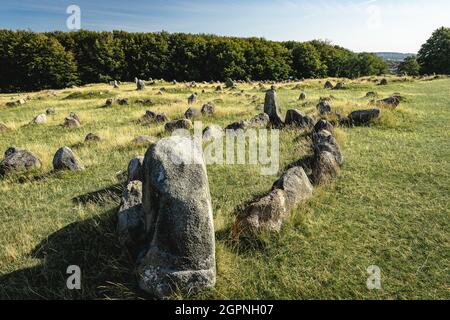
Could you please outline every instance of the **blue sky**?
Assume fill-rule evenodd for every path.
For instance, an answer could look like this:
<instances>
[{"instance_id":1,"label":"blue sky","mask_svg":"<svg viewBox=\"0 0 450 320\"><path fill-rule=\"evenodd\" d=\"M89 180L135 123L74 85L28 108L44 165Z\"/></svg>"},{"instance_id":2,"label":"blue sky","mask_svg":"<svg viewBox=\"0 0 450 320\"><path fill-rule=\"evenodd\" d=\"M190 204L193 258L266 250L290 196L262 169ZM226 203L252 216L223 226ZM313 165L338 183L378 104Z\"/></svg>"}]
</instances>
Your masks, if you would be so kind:
<instances>
[{"instance_id":1,"label":"blue sky","mask_svg":"<svg viewBox=\"0 0 450 320\"><path fill-rule=\"evenodd\" d=\"M356 51L382 51L417 52L434 30L442 26L450 27L450 1L446 0L274 0L223 0L219 1L205 0L132 0L96 0L59 0L0 0L0 28L15 29L30 29L36 31L67 30L66 21L69 15L65 11L70 4L78 5L81 10L81 28L93 30L119 30L147 32L166 30L172 32L207 33L247 37L252 36L264 37L273 40L293 40L304 41L314 39L324 39Z\"/></svg>"}]
</instances>

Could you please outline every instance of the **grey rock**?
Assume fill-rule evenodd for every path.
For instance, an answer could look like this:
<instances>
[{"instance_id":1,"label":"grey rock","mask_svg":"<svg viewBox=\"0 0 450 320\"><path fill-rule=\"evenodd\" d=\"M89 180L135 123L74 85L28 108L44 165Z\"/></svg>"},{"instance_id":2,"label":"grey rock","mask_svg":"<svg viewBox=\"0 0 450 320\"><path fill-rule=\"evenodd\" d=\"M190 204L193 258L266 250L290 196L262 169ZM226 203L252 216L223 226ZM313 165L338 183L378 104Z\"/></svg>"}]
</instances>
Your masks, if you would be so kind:
<instances>
[{"instance_id":1,"label":"grey rock","mask_svg":"<svg viewBox=\"0 0 450 320\"><path fill-rule=\"evenodd\" d=\"M110 98L108 98L105 103L106 106L110 106L113 105L114 99Z\"/></svg>"},{"instance_id":2,"label":"grey rock","mask_svg":"<svg viewBox=\"0 0 450 320\"><path fill-rule=\"evenodd\" d=\"M299 204L308 199L312 197L313 187L310 182L303 168L299 166L297 166L287 170L282 176L279 180L274 183L273 189L279 189L283 190L286 194L285 198L289 210L293 209Z\"/></svg>"},{"instance_id":3,"label":"grey rock","mask_svg":"<svg viewBox=\"0 0 450 320\"><path fill-rule=\"evenodd\" d=\"M144 231L144 214L142 204L142 181L130 181L122 194L121 198L120 207L118 213L118 222L117 229L120 243L131 251L137 249L143 241Z\"/></svg>"},{"instance_id":4,"label":"grey rock","mask_svg":"<svg viewBox=\"0 0 450 320\"><path fill-rule=\"evenodd\" d=\"M193 143L192 139L179 136L172 136L160 140L147 151L144 162L143 204L145 227L146 248L137 268L139 284L141 288L158 298L171 298L176 290L185 293L214 286L216 277L215 256L215 244L212 209L206 168L200 146Z\"/></svg>"},{"instance_id":5,"label":"grey rock","mask_svg":"<svg viewBox=\"0 0 450 320\"><path fill-rule=\"evenodd\" d=\"M320 101L316 108L321 115L322 115L326 114L331 113L331 106L327 101L323 100L321 101Z\"/></svg>"},{"instance_id":6,"label":"grey rock","mask_svg":"<svg viewBox=\"0 0 450 320\"><path fill-rule=\"evenodd\" d=\"M195 94L191 94L188 98L188 104L192 104L196 103L197 99L197 94L193 93Z\"/></svg>"},{"instance_id":7,"label":"grey rock","mask_svg":"<svg viewBox=\"0 0 450 320\"><path fill-rule=\"evenodd\" d=\"M129 103L129 102L128 98L119 98L118 100L117 98L117 103L120 105L128 105Z\"/></svg>"},{"instance_id":8,"label":"grey rock","mask_svg":"<svg viewBox=\"0 0 450 320\"><path fill-rule=\"evenodd\" d=\"M313 134L313 146L315 154L318 154L322 152L326 151L332 154L339 166L343 164L344 160L340 147L333 135L328 130L322 130Z\"/></svg>"},{"instance_id":9,"label":"grey rock","mask_svg":"<svg viewBox=\"0 0 450 320\"><path fill-rule=\"evenodd\" d=\"M338 82L334 88L332 89L336 90L340 90L345 89L345 84L341 82Z\"/></svg>"},{"instance_id":10,"label":"grey rock","mask_svg":"<svg viewBox=\"0 0 450 320\"><path fill-rule=\"evenodd\" d=\"M206 116L209 116L214 114L215 110L215 106L211 102L207 102L209 103L203 105L201 111L202 114Z\"/></svg>"},{"instance_id":11,"label":"grey rock","mask_svg":"<svg viewBox=\"0 0 450 320\"><path fill-rule=\"evenodd\" d=\"M144 90L145 88L145 82L143 80L139 80L136 82L137 90Z\"/></svg>"},{"instance_id":12,"label":"grey rock","mask_svg":"<svg viewBox=\"0 0 450 320\"><path fill-rule=\"evenodd\" d=\"M27 150L22 150L15 147L9 147L5 152L5 157L0 163L0 177L11 173L20 172L24 172L34 170L40 168L42 164L39 158L31 152Z\"/></svg>"},{"instance_id":13,"label":"grey rock","mask_svg":"<svg viewBox=\"0 0 450 320\"><path fill-rule=\"evenodd\" d=\"M84 141L87 142L97 142L101 140L101 138L96 134L92 133L88 133L86 136Z\"/></svg>"},{"instance_id":14,"label":"grey rock","mask_svg":"<svg viewBox=\"0 0 450 320\"><path fill-rule=\"evenodd\" d=\"M272 89L271 89L266 92L264 106L264 113L265 113L269 116L271 124L276 127L279 127L283 125L283 122L281 118L280 111L280 110L277 104L276 92Z\"/></svg>"},{"instance_id":15,"label":"grey rock","mask_svg":"<svg viewBox=\"0 0 450 320\"><path fill-rule=\"evenodd\" d=\"M198 109L192 108L191 107L187 109L184 115L186 119L192 119L197 118L201 116L201 113Z\"/></svg>"},{"instance_id":16,"label":"grey rock","mask_svg":"<svg viewBox=\"0 0 450 320\"><path fill-rule=\"evenodd\" d=\"M334 87L332 83L330 81L326 81L325 85L324 86L325 89L332 89Z\"/></svg>"},{"instance_id":17,"label":"grey rock","mask_svg":"<svg viewBox=\"0 0 450 320\"><path fill-rule=\"evenodd\" d=\"M372 97L376 97L378 94L377 93L373 91L370 91L366 93L366 97L370 98Z\"/></svg>"},{"instance_id":18,"label":"grey rock","mask_svg":"<svg viewBox=\"0 0 450 320\"><path fill-rule=\"evenodd\" d=\"M178 129L184 129L188 130L192 128L192 122L188 119L181 119L179 120L174 120L166 123L165 126L165 131L170 132L172 132Z\"/></svg>"},{"instance_id":19,"label":"grey rock","mask_svg":"<svg viewBox=\"0 0 450 320\"><path fill-rule=\"evenodd\" d=\"M401 97L397 96L393 96L380 100L379 99L376 103L380 105L387 105L392 107L395 108L399 105L401 101Z\"/></svg>"},{"instance_id":20,"label":"grey rock","mask_svg":"<svg viewBox=\"0 0 450 320\"><path fill-rule=\"evenodd\" d=\"M82 164L80 160L75 154L69 147L63 147L59 149L58 149L54 156L53 161L53 166L54 170L61 170L80 171L84 170L84 166Z\"/></svg>"},{"instance_id":21,"label":"grey rock","mask_svg":"<svg viewBox=\"0 0 450 320\"><path fill-rule=\"evenodd\" d=\"M292 109L287 111L285 121L285 125L292 126L300 127L301 128L305 127L309 127L313 125L313 120L309 117L300 112L300 111L296 109Z\"/></svg>"},{"instance_id":22,"label":"grey rock","mask_svg":"<svg viewBox=\"0 0 450 320\"><path fill-rule=\"evenodd\" d=\"M351 112L348 117L354 125L365 125L369 124L379 117L380 115L380 110L378 109L370 109L366 110L359 110Z\"/></svg>"},{"instance_id":23,"label":"grey rock","mask_svg":"<svg viewBox=\"0 0 450 320\"><path fill-rule=\"evenodd\" d=\"M228 88L234 88L235 86L235 84L231 78L227 78L225 82L225 87Z\"/></svg>"},{"instance_id":24,"label":"grey rock","mask_svg":"<svg viewBox=\"0 0 450 320\"><path fill-rule=\"evenodd\" d=\"M302 92L299 97L299 100L306 100L306 98L307 98L305 93L303 92Z\"/></svg>"},{"instance_id":25,"label":"grey rock","mask_svg":"<svg viewBox=\"0 0 450 320\"><path fill-rule=\"evenodd\" d=\"M388 83L387 79L383 78L379 83L379 85L387 85Z\"/></svg>"},{"instance_id":26,"label":"grey rock","mask_svg":"<svg viewBox=\"0 0 450 320\"><path fill-rule=\"evenodd\" d=\"M133 180L143 181L143 165L144 157L140 156L134 158L129 162L127 170L128 178L128 182L135 181Z\"/></svg>"}]
</instances>

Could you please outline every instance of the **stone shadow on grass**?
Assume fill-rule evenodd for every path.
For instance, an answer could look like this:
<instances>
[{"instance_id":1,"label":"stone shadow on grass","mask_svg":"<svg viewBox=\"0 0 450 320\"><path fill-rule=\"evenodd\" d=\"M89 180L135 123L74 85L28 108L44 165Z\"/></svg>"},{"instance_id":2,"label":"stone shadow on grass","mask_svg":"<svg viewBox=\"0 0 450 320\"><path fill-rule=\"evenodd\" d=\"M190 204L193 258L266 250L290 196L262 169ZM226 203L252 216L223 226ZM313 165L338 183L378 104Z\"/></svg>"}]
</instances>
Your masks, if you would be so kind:
<instances>
[{"instance_id":1,"label":"stone shadow on grass","mask_svg":"<svg viewBox=\"0 0 450 320\"><path fill-rule=\"evenodd\" d=\"M0 299L97 299L106 298L133 299L140 298L138 289L134 275L134 263L121 247L116 234L116 220L117 207L96 217L70 224L52 234L40 243L30 252L30 257L41 260L39 264L33 267L16 271L0 276ZM81 290L67 290L66 282L70 274L65 273L69 265L78 265L81 270Z\"/></svg>"}]
</instances>

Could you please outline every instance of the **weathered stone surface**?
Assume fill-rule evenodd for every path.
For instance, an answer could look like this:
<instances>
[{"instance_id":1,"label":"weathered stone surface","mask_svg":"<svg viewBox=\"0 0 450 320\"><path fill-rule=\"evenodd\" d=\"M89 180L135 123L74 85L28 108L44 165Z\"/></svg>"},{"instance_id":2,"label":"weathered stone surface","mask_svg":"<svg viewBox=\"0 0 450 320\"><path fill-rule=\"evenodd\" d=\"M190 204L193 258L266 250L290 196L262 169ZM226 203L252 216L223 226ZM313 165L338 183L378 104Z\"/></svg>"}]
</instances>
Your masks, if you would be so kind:
<instances>
[{"instance_id":1,"label":"weathered stone surface","mask_svg":"<svg viewBox=\"0 0 450 320\"><path fill-rule=\"evenodd\" d=\"M174 120L166 123L165 126L165 131L170 132L171 132L178 129L186 129L188 130L192 128L192 122L188 119L181 119L179 120Z\"/></svg>"},{"instance_id":2,"label":"weathered stone surface","mask_svg":"<svg viewBox=\"0 0 450 320\"><path fill-rule=\"evenodd\" d=\"M341 82L338 82L334 88L332 89L336 90L340 90L345 89L345 84Z\"/></svg>"},{"instance_id":3,"label":"weathered stone surface","mask_svg":"<svg viewBox=\"0 0 450 320\"><path fill-rule=\"evenodd\" d=\"M39 158L31 152L27 150L22 150L15 147L9 147L5 152L5 157L0 163L0 176L6 175L10 173L18 172L22 172L34 170L40 168L42 164Z\"/></svg>"},{"instance_id":4,"label":"weathered stone surface","mask_svg":"<svg viewBox=\"0 0 450 320\"><path fill-rule=\"evenodd\" d=\"M321 130L325 130L331 133L335 132L334 131L334 128L332 124L329 122L325 120L322 119L318 121L317 122L314 127L314 131L316 132L320 132Z\"/></svg>"},{"instance_id":5,"label":"weathered stone surface","mask_svg":"<svg viewBox=\"0 0 450 320\"><path fill-rule=\"evenodd\" d=\"M270 119L268 114L265 113L261 113L251 118L247 121L247 127L250 128L262 128L267 127L270 123Z\"/></svg>"},{"instance_id":6,"label":"weathered stone surface","mask_svg":"<svg viewBox=\"0 0 450 320\"><path fill-rule=\"evenodd\" d=\"M313 134L313 141L315 154L325 151L330 152L334 157L336 161L339 165L342 165L344 160L340 147L336 140L332 134L332 133L326 130L322 130Z\"/></svg>"},{"instance_id":7,"label":"weathered stone surface","mask_svg":"<svg viewBox=\"0 0 450 320\"><path fill-rule=\"evenodd\" d=\"M321 100L317 106L316 107L316 108L321 115L325 115L326 114L331 113L331 106L328 101L322 100Z\"/></svg>"},{"instance_id":8,"label":"weathered stone surface","mask_svg":"<svg viewBox=\"0 0 450 320\"><path fill-rule=\"evenodd\" d=\"M330 81L326 81L324 87L326 89L332 89L334 87L332 83Z\"/></svg>"},{"instance_id":9,"label":"weathered stone surface","mask_svg":"<svg viewBox=\"0 0 450 320\"><path fill-rule=\"evenodd\" d=\"M299 100L306 100L306 98L307 98L305 93L303 92L302 92L299 97Z\"/></svg>"},{"instance_id":10,"label":"weathered stone surface","mask_svg":"<svg viewBox=\"0 0 450 320\"><path fill-rule=\"evenodd\" d=\"M69 115L69 117L74 119L77 120L81 125L81 121L80 118L75 112L71 112Z\"/></svg>"},{"instance_id":11,"label":"weathered stone surface","mask_svg":"<svg viewBox=\"0 0 450 320\"><path fill-rule=\"evenodd\" d=\"M121 198L120 206L118 214L118 224L117 229L120 243L124 246L131 250L136 249L142 243L144 234L144 214L142 204L142 182L134 180L128 183L127 186L123 192Z\"/></svg>"},{"instance_id":12,"label":"weathered stone surface","mask_svg":"<svg viewBox=\"0 0 450 320\"><path fill-rule=\"evenodd\" d=\"M192 119L197 118L201 116L201 112L197 109L191 107L187 109L184 115L186 119Z\"/></svg>"},{"instance_id":13,"label":"weathered stone surface","mask_svg":"<svg viewBox=\"0 0 450 320\"><path fill-rule=\"evenodd\" d=\"M80 160L75 154L69 147L63 147L59 149L58 149L54 156L53 161L53 166L54 170L62 170L79 171L84 170L84 166L82 164Z\"/></svg>"},{"instance_id":14,"label":"weathered stone surface","mask_svg":"<svg viewBox=\"0 0 450 320\"><path fill-rule=\"evenodd\" d=\"M147 110L143 117L145 121L150 122L154 122L161 123L169 121L169 119L165 113L156 113L150 110Z\"/></svg>"},{"instance_id":15,"label":"weathered stone surface","mask_svg":"<svg viewBox=\"0 0 450 320\"><path fill-rule=\"evenodd\" d=\"M92 133L88 133L85 138L85 142L96 142L101 140L101 138L96 134Z\"/></svg>"},{"instance_id":16,"label":"weathered stone surface","mask_svg":"<svg viewBox=\"0 0 450 320\"><path fill-rule=\"evenodd\" d=\"M290 212L301 203L312 196L313 188L307 176L302 167L293 167L285 172L281 178L275 182L272 189L269 194L250 204L237 218L233 230L234 236L240 236L252 233L256 233L264 231L275 232L280 231L284 222L289 216Z\"/></svg>"},{"instance_id":17,"label":"weathered stone surface","mask_svg":"<svg viewBox=\"0 0 450 320\"><path fill-rule=\"evenodd\" d=\"M66 128L77 128L81 126L80 122L76 119L72 117L66 117L63 126Z\"/></svg>"},{"instance_id":18,"label":"weathered stone surface","mask_svg":"<svg viewBox=\"0 0 450 320\"><path fill-rule=\"evenodd\" d=\"M120 105L128 105L129 103L129 102L128 98L119 98L118 100L117 98L117 103Z\"/></svg>"},{"instance_id":19,"label":"weathered stone surface","mask_svg":"<svg viewBox=\"0 0 450 320\"><path fill-rule=\"evenodd\" d=\"M128 165L127 172L128 182L135 181L133 180L143 181L143 165L144 157L140 156L136 157L131 160L130 161Z\"/></svg>"},{"instance_id":20,"label":"weathered stone surface","mask_svg":"<svg viewBox=\"0 0 450 320\"><path fill-rule=\"evenodd\" d=\"M136 82L137 90L144 90L145 88L145 82L143 80L139 80Z\"/></svg>"},{"instance_id":21,"label":"weathered stone surface","mask_svg":"<svg viewBox=\"0 0 450 320\"><path fill-rule=\"evenodd\" d=\"M38 114L40 115L35 116L32 121L32 123L37 124L42 124L46 122L47 118L46 114Z\"/></svg>"},{"instance_id":22,"label":"weathered stone surface","mask_svg":"<svg viewBox=\"0 0 450 320\"><path fill-rule=\"evenodd\" d=\"M227 88L231 88L235 87L235 84L231 78L227 78L225 83L225 87Z\"/></svg>"},{"instance_id":23,"label":"weathered stone surface","mask_svg":"<svg viewBox=\"0 0 450 320\"><path fill-rule=\"evenodd\" d=\"M328 183L332 181L337 175L339 170L339 166L334 156L329 152L326 151L322 152L316 153L313 161L312 170L312 175L314 182L319 185Z\"/></svg>"},{"instance_id":24,"label":"weathered stone surface","mask_svg":"<svg viewBox=\"0 0 450 320\"><path fill-rule=\"evenodd\" d=\"M208 141L214 140L215 139L219 139L223 137L224 133L223 129L220 126L216 125L210 125L203 130L203 140Z\"/></svg>"},{"instance_id":25,"label":"weathered stone surface","mask_svg":"<svg viewBox=\"0 0 450 320\"><path fill-rule=\"evenodd\" d=\"M303 168L299 166L296 166L286 171L278 181L274 183L273 189L279 189L283 190L286 194L285 198L289 209L290 210L294 209L297 205L306 200L312 196L313 188Z\"/></svg>"},{"instance_id":26,"label":"weathered stone surface","mask_svg":"<svg viewBox=\"0 0 450 320\"><path fill-rule=\"evenodd\" d=\"M399 103L400 105L401 100L399 96L392 96L381 100L378 100L376 103L380 105L385 105L390 106L394 108L398 107Z\"/></svg>"},{"instance_id":27,"label":"weathered stone surface","mask_svg":"<svg viewBox=\"0 0 450 320\"><path fill-rule=\"evenodd\" d=\"M210 101L202 106L201 112L203 115L208 116L213 115L215 111L215 106Z\"/></svg>"},{"instance_id":28,"label":"weathered stone surface","mask_svg":"<svg viewBox=\"0 0 450 320\"><path fill-rule=\"evenodd\" d=\"M172 136L160 140L147 151L144 162L143 204L144 213L146 248L137 268L139 284L141 288L158 298L170 298L176 289L182 292L189 292L214 286L216 274L215 259L215 244L212 209L206 169L200 146L194 144L191 138L177 136Z\"/></svg>"},{"instance_id":29,"label":"weathered stone surface","mask_svg":"<svg viewBox=\"0 0 450 320\"><path fill-rule=\"evenodd\" d=\"M197 94L195 93L193 94L191 94L188 98L188 104L192 104L196 103L197 99Z\"/></svg>"},{"instance_id":30,"label":"weathered stone surface","mask_svg":"<svg viewBox=\"0 0 450 320\"><path fill-rule=\"evenodd\" d=\"M367 110L361 110L353 111L353 112L349 114L348 118L351 120L354 125L366 125L370 123L374 120L380 117L380 110L378 109L369 109Z\"/></svg>"},{"instance_id":31,"label":"weathered stone surface","mask_svg":"<svg viewBox=\"0 0 450 320\"><path fill-rule=\"evenodd\" d=\"M278 108L277 102L276 93L274 89L271 89L266 92L264 106L264 113L265 113L269 116L271 124L276 127L279 127L283 125L283 122L281 118L280 111L279 106Z\"/></svg>"},{"instance_id":32,"label":"weathered stone surface","mask_svg":"<svg viewBox=\"0 0 450 320\"><path fill-rule=\"evenodd\" d=\"M292 109L287 111L285 121L285 125L291 126L304 127L309 127L313 125L313 120L309 117L300 112L300 111L296 109Z\"/></svg>"}]
</instances>

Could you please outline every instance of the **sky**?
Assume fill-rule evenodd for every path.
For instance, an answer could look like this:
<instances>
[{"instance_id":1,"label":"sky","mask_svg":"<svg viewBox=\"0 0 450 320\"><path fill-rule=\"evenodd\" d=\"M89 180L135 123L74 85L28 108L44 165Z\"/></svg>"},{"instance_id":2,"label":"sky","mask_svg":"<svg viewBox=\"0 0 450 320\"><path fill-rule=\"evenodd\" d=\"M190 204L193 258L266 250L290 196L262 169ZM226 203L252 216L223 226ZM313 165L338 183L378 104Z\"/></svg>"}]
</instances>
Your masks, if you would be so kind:
<instances>
[{"instance_id":1,"label":"sky","mask_svg":"<svg viewBox=\"0 0 450 320\"><path fill-rule=\"evenodd\" d=\"M280 41L290 40L305 41L316 39L329 40L336 44L358 52L378 52L382 51L410 53L416 53L434 30L442 26L450 27L450 0L247 0L146 0L67 0L0 0L0 29L30 29L34 31L51 31L55 30L70 31L66 23L71 14L66 12L69 5L77 5L80 9L80 24L82 29L97 30L123 30L131 32L155 32L159 31L197 33L205 33L230 36L257 37Z\"/></svg>"}]
</instances>

